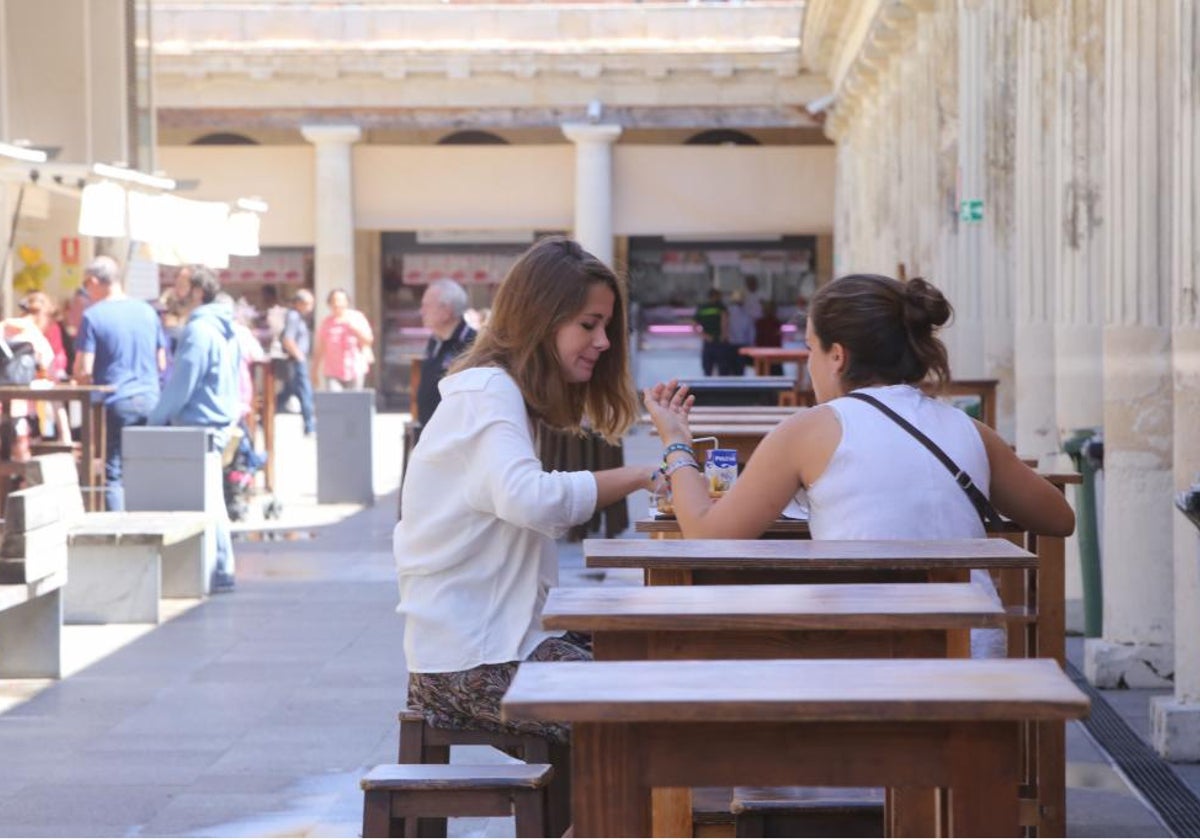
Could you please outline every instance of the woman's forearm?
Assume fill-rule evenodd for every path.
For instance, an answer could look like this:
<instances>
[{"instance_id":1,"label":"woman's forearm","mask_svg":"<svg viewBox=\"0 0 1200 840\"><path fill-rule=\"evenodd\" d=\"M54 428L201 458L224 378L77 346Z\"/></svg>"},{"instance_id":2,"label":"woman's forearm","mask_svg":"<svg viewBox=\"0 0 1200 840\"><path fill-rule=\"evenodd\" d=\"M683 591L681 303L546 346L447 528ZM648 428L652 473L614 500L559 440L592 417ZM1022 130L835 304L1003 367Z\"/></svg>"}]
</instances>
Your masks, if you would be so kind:
<instances>
[{"instance_id":1,"label":"woman's forearm","mask_svg":"<svg viewBox=\"0 0 1200 840\"><path fill-rule=\"evenodd\" d=\"M597 510L602 509L635 491L644 489L649 490L653 482L655 466L626 466L593 473L597 486Z\"/></svg>"}]
</instances>

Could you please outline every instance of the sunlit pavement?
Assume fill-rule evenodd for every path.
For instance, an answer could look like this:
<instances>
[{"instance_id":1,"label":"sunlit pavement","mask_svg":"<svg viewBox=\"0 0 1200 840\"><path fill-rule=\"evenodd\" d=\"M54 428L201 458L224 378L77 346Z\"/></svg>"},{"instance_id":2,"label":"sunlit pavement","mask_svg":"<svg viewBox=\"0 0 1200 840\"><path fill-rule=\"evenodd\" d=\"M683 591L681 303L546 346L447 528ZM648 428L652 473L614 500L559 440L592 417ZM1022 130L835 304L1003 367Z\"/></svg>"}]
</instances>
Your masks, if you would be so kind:
<instances>
[{"instance_id":1,"label":"sunlit pavement","mask_svg":"<svg viewBox=\"0 0 1200 840\"><path fill-rule=\"evenodd\" d=\"M167 619L159 626L67 627L64 644L69 676L60 681L0 681L0 836L356 836L362 815L358 776L374 763L396 760L396 711L403 705L406 682L390 545L399 470L401 414L377 416L374 456L377 503L372 507L315 504L315 441L301 437L298 415L279 417L277 493L283 506L282 519L265 521L257 505L241 530L269 528L271 540L254 530L237 541L238 583L236 592L199 601L169 601ZM1068 732L1068 826L1073 836L1163 836L1167 834L1077 725ZM636 365L639 383L698 372L698 348L677 344L640 353ZM637 574L601 576L583 569L579 545L562 543L562 583L573 585L632 583ZM450 830L459 836L512 836L511 819L453 820ZM627 438L626 463L653 463L660 448L644 429ZM454 761L507 761L488 748L465 748L454 753ZM1121 692L1117 702L1134 719L1146 704L1147 692ZM641 516L649 504L645 493L630 498L631 514Z\"/></svg>"}]
</instances>

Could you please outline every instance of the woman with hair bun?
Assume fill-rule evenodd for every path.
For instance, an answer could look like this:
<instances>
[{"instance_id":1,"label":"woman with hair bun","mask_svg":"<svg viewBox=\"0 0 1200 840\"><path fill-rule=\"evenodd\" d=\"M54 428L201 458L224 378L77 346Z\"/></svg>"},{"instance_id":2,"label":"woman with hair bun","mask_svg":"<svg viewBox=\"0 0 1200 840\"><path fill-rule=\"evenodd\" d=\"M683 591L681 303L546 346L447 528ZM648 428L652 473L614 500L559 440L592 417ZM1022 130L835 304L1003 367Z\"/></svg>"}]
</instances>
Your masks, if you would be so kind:
<instances>
[{"instance_id":1,"label":"woman with hair bun","mask_svg":"<svg viewBox=\"0 0 1200 840\"><path fill-rule=\"evenodd\" d=\"M996 510L1038 534L1065 536L1074 531L1074 513L1060 492L1023 463L995 431L956 408L925 395L918 385L928 379L946 381L950 374L946 350L936 331L952 318L951 306L939 289L917 277L905 283L880 275L859 274L843 276L820 289L811 302L806 334L810 352L808 366L818 405L790 416L762 440L733 488L717 501L711 499L699 468L671 468L674 463L691 461L688 416L693 398L673 381L645 390L644 399L664 444L674 509L685 538L756 538L793 500L808 508L811 533L814 539L947 539L985 536L984 515L953 473L961 470ZM955 471L887 412L891 412L920 432L954 464ZM985 573L974 577L990 588Z\"/></svg>"}]
</instances>

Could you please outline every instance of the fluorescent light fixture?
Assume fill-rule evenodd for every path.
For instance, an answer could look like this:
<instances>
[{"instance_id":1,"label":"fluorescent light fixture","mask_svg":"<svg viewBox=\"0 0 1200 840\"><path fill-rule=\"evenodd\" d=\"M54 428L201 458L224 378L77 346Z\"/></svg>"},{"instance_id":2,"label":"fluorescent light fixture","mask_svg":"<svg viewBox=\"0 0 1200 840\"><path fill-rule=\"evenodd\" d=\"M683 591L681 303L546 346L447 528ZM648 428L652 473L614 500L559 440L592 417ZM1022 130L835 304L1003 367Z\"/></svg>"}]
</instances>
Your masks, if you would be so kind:
<instances>
[{"instance_id":1,"label":"fluorescent light fixture","mask_svg":"<svg viewBox=\"0 0 1200 840\"><path fill-rule=\"evenodd\" d=\"M416 236L417 244L528 244L534 242L534 231L512 230L449 230L418 230Z\"/></svg>"},{"instance_id":2,"label":"fluorescent light fixture","mask_svg":"<svg viewBox=\"0 0 1200 840\"><path fill-rule=\"evenodd\" d=\"M46 152L37 149L29 148L18 145L0 142L0 156L6 157L25 162L40 163L45 163L48 159Z\"/></svg>"},{"instance_id":3,"label":"fluorescent light fixture","mask_svg":"<svg viewBox=\"0 0 1200 840\"><path fill-rule=\"evenodd\" d=\"M268 204L260 198L254 197L248 198L237 198L236 205L239 209L258 213L266 213L268 210Z\"/></svg>"},{"instance_id":4,"label":"fluorescent light fixture","mask_svg":"<svg viewBox=\"0 0 1200 840\"><path fill-rule=\"evenodd\" d=\"M92 168L93 173L102 177L125 181L156 189L167 190L172 190L176 187L176 183L173 179L152 175L135 170L101 163L95 163Z\"/></svg>"}]
</instances>

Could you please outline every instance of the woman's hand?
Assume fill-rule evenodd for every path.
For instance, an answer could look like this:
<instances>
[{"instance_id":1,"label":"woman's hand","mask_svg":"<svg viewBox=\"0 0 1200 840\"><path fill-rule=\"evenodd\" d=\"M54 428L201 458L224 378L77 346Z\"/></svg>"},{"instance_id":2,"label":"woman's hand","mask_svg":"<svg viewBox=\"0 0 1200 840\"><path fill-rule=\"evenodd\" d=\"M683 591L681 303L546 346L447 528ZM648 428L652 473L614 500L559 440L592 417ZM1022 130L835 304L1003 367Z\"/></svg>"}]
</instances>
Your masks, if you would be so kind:
<instances>
[{"instance_id":1,"label":"woman's hand","mask_svg":"<svg viewBox=\"0 0 1200 840\"><path fill-rule=\"evenodd\" d=\"M694 396L688 394L687 386L679 386L677 380L672 380L666 383L660 383L644 390L643 396L645 404L658 433L666 446L672 443L691 443L692 438L687 417L694 402Z\"/></svg>"}]
</instances>

